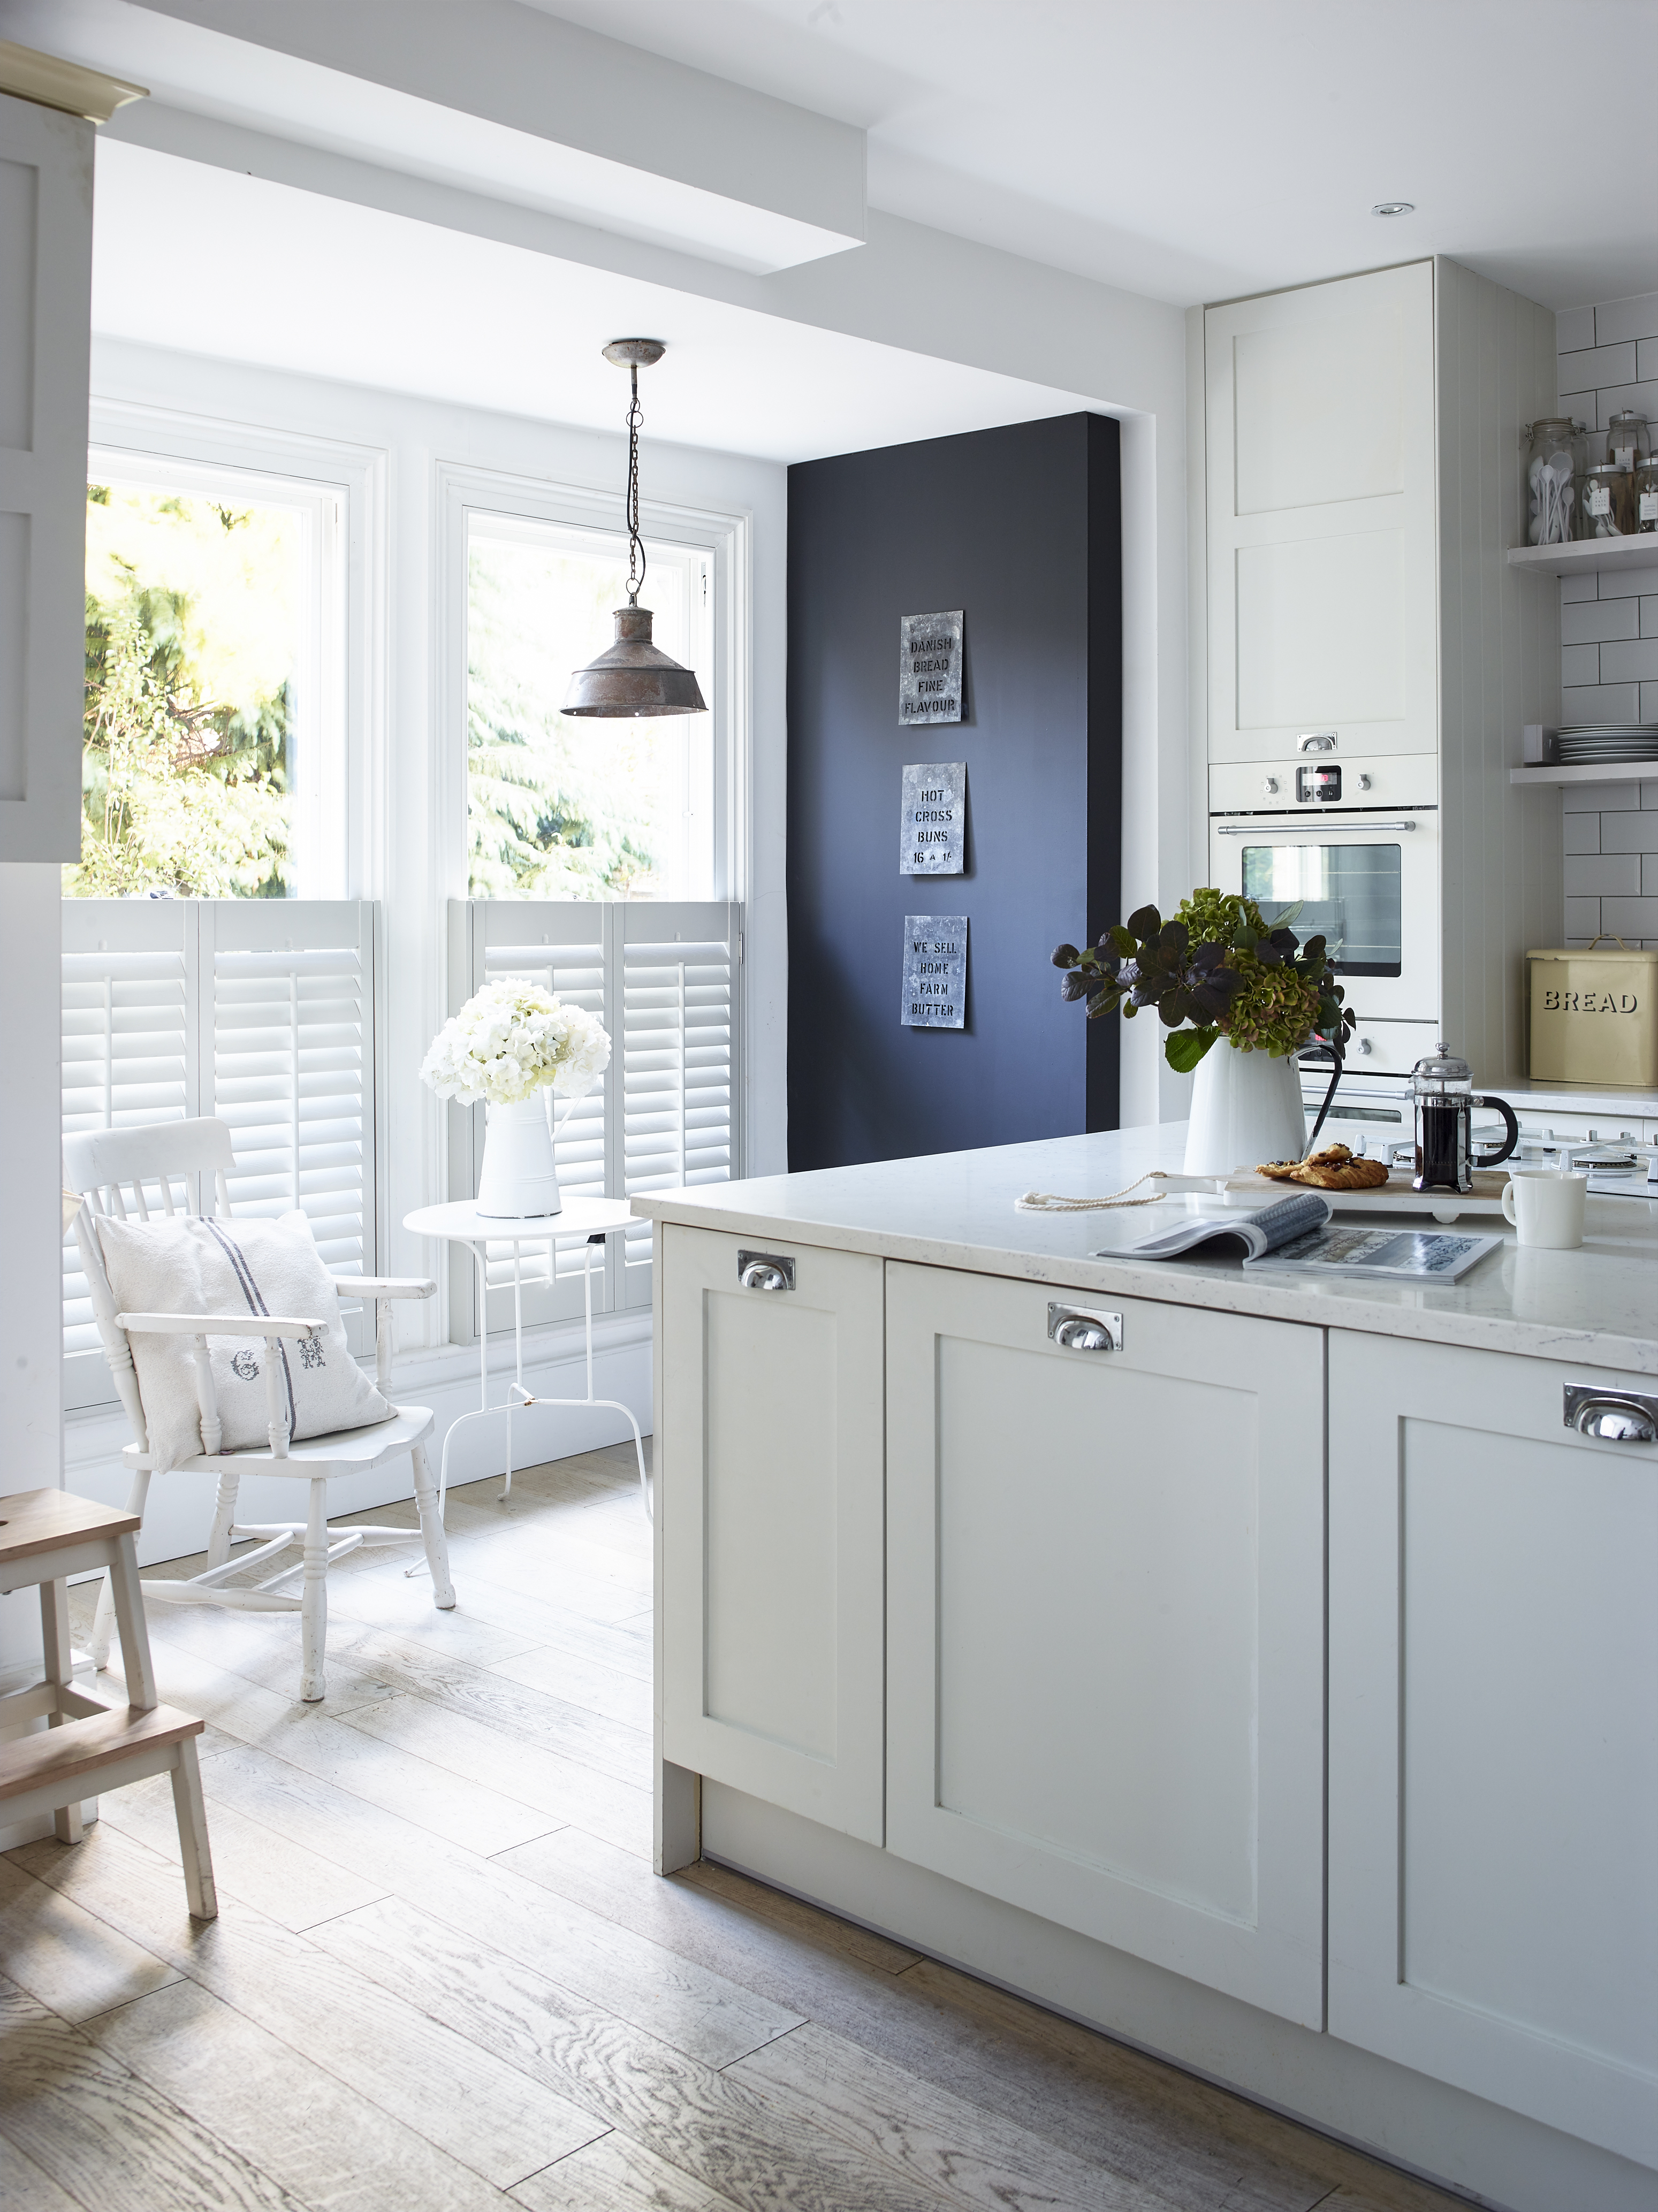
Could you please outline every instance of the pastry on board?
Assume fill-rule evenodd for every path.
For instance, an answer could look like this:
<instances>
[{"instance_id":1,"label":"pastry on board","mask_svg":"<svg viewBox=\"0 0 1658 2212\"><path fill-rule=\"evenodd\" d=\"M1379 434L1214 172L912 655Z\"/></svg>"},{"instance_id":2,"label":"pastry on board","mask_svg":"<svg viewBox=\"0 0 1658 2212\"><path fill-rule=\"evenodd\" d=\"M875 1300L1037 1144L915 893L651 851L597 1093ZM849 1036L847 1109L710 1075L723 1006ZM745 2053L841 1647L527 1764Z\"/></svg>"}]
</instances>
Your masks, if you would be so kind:
<instances>
[{"instance_id":1,"label":"pastry on board","mask_svg":"<svg viewBox=\"0 0 1658 2212\"><path fill-rule=\"evenodd\" d=\"M1277 1162L1259 1165L1255 1172L1271 1179L1294 1182L1321 1189L1347 1191L1380 1188L1389 1182L1389 1170L1384 1163L1355 1156L1345 1144L1336 1143L1299 1162Z\"/></svg>"}]
</instances>

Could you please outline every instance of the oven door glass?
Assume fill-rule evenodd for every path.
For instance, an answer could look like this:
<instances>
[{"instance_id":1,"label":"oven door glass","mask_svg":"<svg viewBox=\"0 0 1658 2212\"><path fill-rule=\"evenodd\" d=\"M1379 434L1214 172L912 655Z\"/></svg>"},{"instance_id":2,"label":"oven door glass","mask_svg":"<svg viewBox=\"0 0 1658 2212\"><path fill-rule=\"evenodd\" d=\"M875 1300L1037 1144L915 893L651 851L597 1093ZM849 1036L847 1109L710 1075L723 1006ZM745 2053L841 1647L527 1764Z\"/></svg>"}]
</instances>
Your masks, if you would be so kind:
<instances>
[{"instance_id":1,"label":"oven door glass","mask_svg":"<svg viewBox=\"0 0 1658 2212\"><path fill-rule=\"evenodd\" d=\"M1242 887L1270 924L1297 902L1301 910L1291 926L1302 943L1314 934L1325 935L1338 972L1354 976L1399 977L1402 972L1402 849L1398 844L1274 843L1245 848L1242 853Z\"/></svg>"}]
</instances>

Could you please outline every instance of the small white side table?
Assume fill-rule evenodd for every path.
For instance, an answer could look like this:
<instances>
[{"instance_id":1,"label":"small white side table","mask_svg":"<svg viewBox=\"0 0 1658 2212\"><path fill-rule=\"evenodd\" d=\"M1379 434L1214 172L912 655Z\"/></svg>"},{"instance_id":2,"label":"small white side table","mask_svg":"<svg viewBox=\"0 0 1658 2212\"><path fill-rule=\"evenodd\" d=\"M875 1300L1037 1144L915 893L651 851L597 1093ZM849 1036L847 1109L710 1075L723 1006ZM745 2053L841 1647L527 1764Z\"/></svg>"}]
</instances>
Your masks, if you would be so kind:
<instances>
[{"instance_id":1,"label":"small white side table","mask_svg":"<svg viewBox=\"0 0 1658 2212\"><path fill-rule=\"evenodd\" d=\"M405 1216L404 1226L416 1234L465 1244L472 1251L478 1285L480 1404L477 1410L457 1416L445 1436L440 1469L439 1508L441 1516L446 1498L449 1444L457 1429L466 1422L494 1415L506 1415L507 1462L503 1499L510 1495L513 1474L513 1413L527 1407L601 1407L622 1412L633 1431L643 1506L648 1520L652 1514L640 1429L630 1407L594 1396L591 1267L592 1245L627 1227L636 1219L625 1200L576 1196L565 1198L561 1212L548 1217L515 1218L480 1215L471 1200L419 1208ZM550 1277L556 1277L557 1245L577 1241L584 1243L583 1291L587 1391L584 1398L552 1398L529 1393L522 1383L521 1251L524 1245L547 1247ZM501 1405L490 1403L487 1362L486 1294L487 1291L486 1245L508 1243L513 1249L515 1376Z\"/></svg>"}]
</instances>

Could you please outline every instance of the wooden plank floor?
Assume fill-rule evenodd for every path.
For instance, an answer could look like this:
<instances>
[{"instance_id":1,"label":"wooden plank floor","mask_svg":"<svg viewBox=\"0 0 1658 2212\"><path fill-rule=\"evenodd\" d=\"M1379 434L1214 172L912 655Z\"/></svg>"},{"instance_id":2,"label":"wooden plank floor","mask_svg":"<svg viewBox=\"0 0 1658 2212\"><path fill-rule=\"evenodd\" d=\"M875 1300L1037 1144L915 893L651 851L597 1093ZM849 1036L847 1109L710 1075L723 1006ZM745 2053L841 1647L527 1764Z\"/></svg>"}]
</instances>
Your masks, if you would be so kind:
<instances>
[{"instance_id":1,"label":"wooden plank floor","mask_svg":"<svg viewBox=\"0 0 1658 2212\"><path fill-rule=\"evenodd\" d=\"M162 1697L207 1719L202 1760L222 1914L204 1929L188 1920L166 1778L109 1796L80 1847L41 1841L0 1859L0 2100L9 2212L1430 2212L1456 2200L911 1951L710 1864L662 1882L649 1871L650 1546L628 1454L616 1449L521 1472L506 1506L493 1480L450 1493L456 1612L434 1613L417 1545L350 1555L332 1573L327 1701L297 1704L297 1619L156 1606L151 1628ZM73 1591L82 1638L94 1590Z\"/></svg>"}]
</instances>

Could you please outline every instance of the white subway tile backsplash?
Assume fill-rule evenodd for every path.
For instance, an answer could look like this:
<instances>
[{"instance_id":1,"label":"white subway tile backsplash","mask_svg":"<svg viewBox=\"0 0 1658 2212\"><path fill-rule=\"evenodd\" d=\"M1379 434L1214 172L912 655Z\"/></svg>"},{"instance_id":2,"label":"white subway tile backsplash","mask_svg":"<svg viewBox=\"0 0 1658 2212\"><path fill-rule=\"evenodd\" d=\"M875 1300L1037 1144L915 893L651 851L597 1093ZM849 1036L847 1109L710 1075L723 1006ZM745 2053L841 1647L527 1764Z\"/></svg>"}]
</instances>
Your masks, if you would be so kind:
<instances>
[{"instance_id":1,"label":"white subway tile backsplash","mask_svg":"<svg viewBox=\"0 0 1658 2212\"><path fill-rule=\"evenodd\" d=\"M1596 388L1595 419L1590 425L1591 430L1606 431L1611 415L1629 408L1645 416L1649 422L1658 416L1658 380L1631 380L1623 384ZM1588 458L1592 460L1605 459L1604 442L1590 436Z\"/></svg>"},{"instance_id":2,"label":"white subway tile backsplash","mask_svg":"<svg viewBox=\"0 0 1658 2212\"><path fill-rule=\"evenodd\" d=\"M1597 304L1594 310L1595 343L1599 346L1615 344L1631 338L1658 337L1658 291L1612 302Z\"/></svg>"},{"instance_id":3,"label":"white subway tile backsplash","mask_svg":"<svg viewBox=\"0 0 1658 2212\"><path fill-rule=\"evenodd\" d=\"M1564 899L1563 942L1585 944L1604 930L1633 944L1658 938L1658 780L1562 787ZM1561 580L1562 720L1658 721L1658 572L1632 570ZM1561 410L1589 424L1588 459L1603 459L1609 416L1628 406L1648 417L1658 442L1658 293L1562 313L1557 319Z\"/></svg>"},{"instance_id":4,"label":"white subway tile backsplash","mask_svg":"<svg viewBox=\"0 0 1658 2212\"><path fill-rule=\"evenodd\" d=\"M1637 853L1658 855L1658 810L1609 811L1596 817L1600 836L1595 849L1606 853Z\"/></svg>"},{"instance_id":5,"label":"white subway tile backsplash","mask_svg":"<svg viewBox=\"0 0 1658 2212\"><path fill-rule=\"evenodd\" d=\"M1568 856L1564 861L1564 890L1568 897L1617 895L1638 895L1641 891L1641 855L1637 852L1607 854Z\"/></svg>"},{"instance_id":6,"label":"white subway tile backsplash","mask_svg":"<svg viewBox=\"0 0 1658 2212\"><path fill-rule=\"evenodd\" d=\"M1600 720L1614 723L1632 722L1638 719L1638 685L1634 681L1614 684L1562 686L1562 722L1570 725Z\"/></svg>"},{"instance_id":7,"label":"white subway tile backsplash","mask_svg":"<svg viewBox=\"0 0 1658 2212\"><path fill-rule=\"evenodd\" d=\"M1601 901L1600 927L1606 933L1617 934L1628 940L1658 934L1658 896L1606 898Z\"/></svg>"},{"instance_id":8,"label":"white subway tile backsplash","mask_svg":"<svg viewBox=\"0 0 1658 2212\"><path fill-rule=\"evenodd\" d=\"M1561 631L1563 647L1574 647L1611 640L1637 639L1640 633L1640 601L1635 599L1597 600L1562 608ZM1563 682L1596 681L1598 678L1567 677L1563 672Z\"/></svg>"},{"instance_id":9,"label":"white subway tile backsplash","mask_svg":"<svg viewBox=\"0 0 1658 2212\"><path fill-rule=\"evenodd\" d=\"M1631 782L1569 784L1562 787L1563 811L1570 813L1593 813L1598 816L1614 811L1635 810L1640 806L1641 784Z\"/></svg>"},{"instance_id":10,"label":"white subway tile backsplash","mask_svg":"<svg viewBox=\"0 0 1658 2212\"><path fill-rule=\"evenodd\" d=\"M1559 386L1576 393L1605 386L1632 383L1637 380L1637 343L1632 338L1618 344L1604 345L1583 352L1563 353L1558 360Z\"/></svg>"},{"instance_id":11,"label":"white subway tile backsplash","mask_svg":"<svg viewBox=\"0 0 1658 2212\"><path fill-rule=\"evenodd\" d=\"M1600 599L1639 598L1654 592L1654 571L1644 569L1632 569L1618 574L1601 574L1598 578L1600 587L1598 595Z\"/></svg>"},{"instance_id":12,"label":"white subway tile backsplash","mask_svg":"<svg viewBox=\"0 0 1658 2212\"><path fill-rule=\"evenodd\" d=\"M1631 638L1616 640L1602 644L1600 648L1601 688L1658 681L1658 637L1642 640Z\"/></svg>"}]
</instances>

